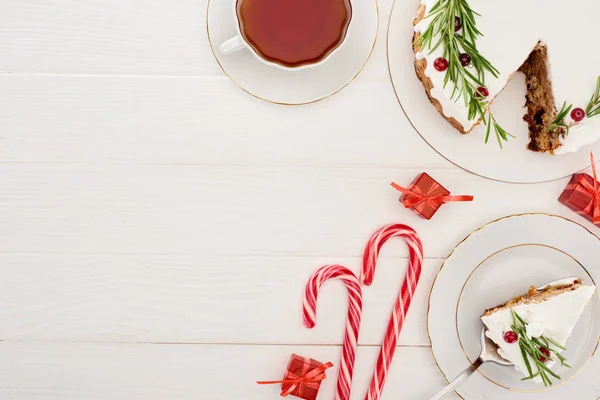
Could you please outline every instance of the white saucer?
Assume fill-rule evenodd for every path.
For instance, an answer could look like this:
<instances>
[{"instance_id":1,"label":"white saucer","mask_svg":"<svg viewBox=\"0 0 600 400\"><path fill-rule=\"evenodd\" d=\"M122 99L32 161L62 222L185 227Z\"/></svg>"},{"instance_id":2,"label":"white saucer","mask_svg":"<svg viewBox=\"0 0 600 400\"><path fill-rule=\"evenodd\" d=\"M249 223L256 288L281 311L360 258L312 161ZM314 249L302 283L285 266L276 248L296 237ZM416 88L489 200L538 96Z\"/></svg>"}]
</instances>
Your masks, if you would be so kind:
<instances>
[{"instance_id":1,"label":"white saucer","mask_svg":"<svg viewBox=\"0 0 600 400\"><path fill-rule=\"evenodd\" d=\"M442 266L432 288L429 301L428 331L435 360L446 380L453 380L479 356L479 340L482 324L479 319L485 310L525 293L531 285L538 286L563 278L574 276L582 278L585 284L600 284L600 267L597 261L600 256L600 239L584 227L561 217L544 214L523 214L504 218L493 222L474 232L458 245ZM552 369L563 378L547 389L540 383L520 381L523 376L512 367L504 367L494 364L485 364L455 391L465 400L486 399L506 399L533 400L542 397L549 400L570 398L580 400L597 400L600 395L600 386L595 385L600 369L600 356L596 354L600 338L600 296L595 296L586 308L567 343L565 355L572 368L556 366Z\"/></svg>"},{"instance_id":2,"label":"white saucer","mask_svg":"<svg viewBox=\"0 0 600 400\"><path fill-rule=\"evenodd\" d=\"M316 102L335 94L349 84L363 69L373 51L378 31L378 8L376 0L361 0L353 2L353 13L345 41L342 45L324 64L299 71L286 71L262 63L245 49L226 56L219 51L219 45L236 35L235 19L232 10L232 0L209 0L207 12L207 29L210 46L217 61L227 76L242 89L257 98L273 103L288 105L298 105Z\"/></svg>"},{"instance_id":3,"label":"white saucer","mask_svg":"<svg viewBox=\"0 0 600 400\"><path fill-rule=\"evenodd\" d=\"M485 145L485 127L481 125L468 135L462 135L447 122L430 102L423 86L417 77L414 68L414 53L412 49L413 23L420 1L416 0L403 0L394 2L388 30L387 49L390 76L398 99L406 115L415 129L431 147L447 159L463 169L484 177L507 182L528 183L548 181L568 176L589 166L589 150L600 153L600 141L584 147L579 152L555 156L527 151L528 135L528 127L521 117L526 113L523 107L525 100L525 90L524 75L517 73L495 101L492 107L494 114L504 127L517 138L512 138L500 148L494 137Z\"/></svg>"}]
</instances>

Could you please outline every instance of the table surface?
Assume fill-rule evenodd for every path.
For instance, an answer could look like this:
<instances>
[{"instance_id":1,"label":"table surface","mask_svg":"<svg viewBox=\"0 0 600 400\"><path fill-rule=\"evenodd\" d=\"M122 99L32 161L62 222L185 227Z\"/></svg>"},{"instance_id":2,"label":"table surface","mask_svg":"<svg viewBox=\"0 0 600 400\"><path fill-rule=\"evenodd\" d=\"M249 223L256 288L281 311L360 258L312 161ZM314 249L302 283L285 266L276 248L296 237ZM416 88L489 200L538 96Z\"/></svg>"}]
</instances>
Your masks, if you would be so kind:
<instances>
[{"instance_id":1,"label":"table surface","mask_svg":"<svg viewBox=\"0 0 600 400\"><path fill-rule=\"evenodd\" d=\"M426 399L445 384L433 360L426 331L428 293L442 261L462 238L487 221L512 213L553 212L591 226L556 201L566 179L530 186L489 181L461 170L436 153L415 133L397 103L388 74L385 51L386 31L392 0L380 0L380 35L371 59L359 77L340 93L324 101L301 107L281 107L257 100L240 90L221 71L208 47L205 22L207 0L0 0L0 395L2 399L224 400L278 399L278 388L256 386L256 379L279 379L292 352L322 360L338 362L345 318L346 296L340 283L328 285L320 296L317 327L311 331L302 326L300 298L309 273L325 263L341 263L358 272L363 246L372 231L385 223L402 222L414 227L423 239L426 257L423 273L400 343L383 399ZM364 292L364 315L352 398L364 397L391 307L406 268L406 250L400 242L385 247L375 283ZM445 205L431 221L422 220L398 204L398 194L387 185L392 180L405 185L425 170L455 193L475 195L475 203ZM320 399L333 398L336 371L324 382Z\"/></svg>"}]
</instances>

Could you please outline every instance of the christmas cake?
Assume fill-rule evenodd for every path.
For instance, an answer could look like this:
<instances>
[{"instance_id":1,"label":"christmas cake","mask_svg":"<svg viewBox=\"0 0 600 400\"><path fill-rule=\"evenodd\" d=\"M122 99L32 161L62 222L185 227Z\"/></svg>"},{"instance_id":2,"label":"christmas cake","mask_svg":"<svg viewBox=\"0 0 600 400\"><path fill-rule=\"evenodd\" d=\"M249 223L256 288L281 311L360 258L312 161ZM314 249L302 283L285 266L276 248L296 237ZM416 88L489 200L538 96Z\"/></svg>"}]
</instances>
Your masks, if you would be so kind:
<instances>
[{"instance_id":1,"label":"christmas cake","mask_svg":"<svg viewBox=\"0 0 600 400\"><path fill-rule=\"evenodd\" d=\"M486 311L481 318L487 329L486 334L498 347L498 352L501 357L513 363L516 369L525 375L524 381L529 379L543 383L547 386L552 385L553 380L560 379L559 375L551 370L552 366L558 362L564 366L570 367L562 354L569 338L582 313L596 291L594 286L584 285L580 279L569 279L555 282L540 288L531 287L528 293L503 304Z\"/></svg>"},{"instance_id":2,"label":"christmas cake","mask_svg":"<svg viewBox=\"0 0 600 400\"><path fill-rule=\"evenodd\" d=\"M415 69L432 103L454 128L465 134L481 123L486 124L486 141L493 131L501 144L511 136L489 110L491 104L518 70L525 74L527 87L525 120L529 128L529 149L538 152L562 153L573 151L600 138L600 118L591 118L600 115L600 74L599 57L595 50L595 26L600 4L597 0L579 0L566 7L550 4L545 0L509 0L499 1L477 0L422 0L414 24L413 48L415 53Z\"/></svg>"}]
</instances>

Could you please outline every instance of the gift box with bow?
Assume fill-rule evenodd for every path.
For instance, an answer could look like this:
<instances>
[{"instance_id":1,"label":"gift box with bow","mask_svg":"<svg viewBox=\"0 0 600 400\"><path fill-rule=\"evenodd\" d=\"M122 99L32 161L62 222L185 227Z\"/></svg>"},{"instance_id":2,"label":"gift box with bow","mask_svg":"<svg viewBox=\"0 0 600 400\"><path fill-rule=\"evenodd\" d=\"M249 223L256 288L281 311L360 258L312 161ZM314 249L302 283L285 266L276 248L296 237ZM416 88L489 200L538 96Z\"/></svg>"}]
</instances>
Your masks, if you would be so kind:
<instances>
[{"instance_id":1,"label":"gift box with bow","mask_svg":"<svg viewBox=\"0 0 600 400\"><path fill-rule=\"evenodd\" d=\"M570 181L558 199L558 201L596 225L600 225L600 184L598 181L593 154L590 154L592 169L592 176L585 173L578 173L574 174Z\"/></svg>"},{"instance_id":2,"label":"gift box with bow","mask_svg":"<svg viewBox=\"0 0 600 400\"><path fill-rule=\"evenodd\" d=\"M450 202L458 202L473 201L473 196L468 195L452 196L449 191L440 184L428 174L424 172L417 176L409 186L405 188L395 183L391 183L392 187L401 192L400 202L407 208L409 208L422 217L429 220L438 210L442 204Z\"/></svg>"},{"instance_id":3,"label":"gift box with bow","mask_svg":"<svg viewBox=\"0 0 600 400\"><path fill-rule=\"evenodd\" d=\"M284 397L291 395L307 400L315 400L319 391L321 383L326 377L325 370L334 366L329 362L324 364L313 359L302 357L296 354L292 354L286 371L282 381L259 381L258 384L276 384L281 383L282 390L280 395Z\"/></svg>"}]
</instances>

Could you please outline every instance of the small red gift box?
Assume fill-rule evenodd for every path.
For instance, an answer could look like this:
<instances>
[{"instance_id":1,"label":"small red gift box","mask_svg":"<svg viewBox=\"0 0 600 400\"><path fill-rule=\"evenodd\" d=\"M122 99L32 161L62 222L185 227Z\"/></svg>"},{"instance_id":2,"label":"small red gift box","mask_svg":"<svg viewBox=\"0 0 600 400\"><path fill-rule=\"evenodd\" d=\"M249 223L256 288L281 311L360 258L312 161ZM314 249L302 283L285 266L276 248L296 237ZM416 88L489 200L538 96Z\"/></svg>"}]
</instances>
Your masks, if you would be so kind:
<instances>
[{"instance_id":1,"label":"small red gift box","mask_svg":"<svg viewBox=\"0 0 600 400\"><path fill-rule=\"evenodd\" d=\"M324 375L324 373L321 369L323 368L324 364L312 359L299 356L295 354L292 354L285 374L283 379L286 381L290 380L295 382L286 382L282 383L282 391L290 391L289 394L307 400L315 400L317 396L321 383L321 379L310 379L316 377L308 375L315 371L317 375ZM300 382L295 381L300 378L304 378L307 380Z\"/></svg>"},{"instance_id":2,"label":"small red gift box","mask_svg":"<svg viewBox=\"0 0 600 400\"><path fill-rule=\"evenodd\" d=\"M326 378L325 370L333 366L330 362L324 364L315 360L292 354L284 376L282 381L259 381L258 384L274 384L281 383L282 389L281 396L284 397L291 395L308 400L315 400L317 396L322 380Z\"/></svg>"},{"instance_id":3,"label":"small red gift box","mask_svg":"<svg viewBox=\"0 0 600 400\"><path fill-rule=\"evenodd\" d=\"M417 176L406 189L394 183L390 185L404 194L400 198L400 202L407 208L409 208L422 217L428 220L437 212L441 205L449 202L468 201L472 201L474 196L451 196L449 191L436 181L428 174L424 172Z\"/></svg>"},{"instance_id":4,"label":"small red gift box","mask_svg":"<svg viewBox=\"0 0 600 400\"><path fill-rule=\"evenodd\" d=\"M593 155L591 155L592 167L593 176L583 173L574 174L570 181L558 199L558 201L582 216L596 225L600 225L600 182L598 184Z\"/></svg>"}]
</instances>

